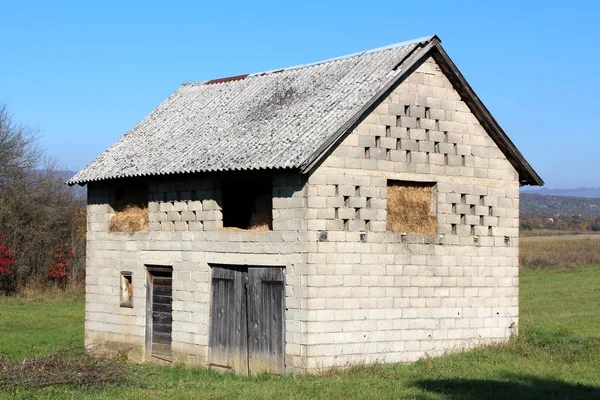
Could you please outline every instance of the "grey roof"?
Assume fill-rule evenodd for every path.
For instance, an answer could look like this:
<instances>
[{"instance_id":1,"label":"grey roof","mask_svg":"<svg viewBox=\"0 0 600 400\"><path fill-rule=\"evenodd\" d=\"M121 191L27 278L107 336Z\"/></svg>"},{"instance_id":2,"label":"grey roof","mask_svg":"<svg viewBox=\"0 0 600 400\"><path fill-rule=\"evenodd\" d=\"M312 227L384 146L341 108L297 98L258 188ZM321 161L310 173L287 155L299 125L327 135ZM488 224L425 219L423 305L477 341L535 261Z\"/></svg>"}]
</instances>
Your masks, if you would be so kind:
<instances>
[{"instance_id":1,"label":"grey roof","mask_svg":"<svg viewBox=\"0 0 600 400\"><path fill-rule=\"evenodd\" d=\"M69 185L116 178L201 172L277 169L296 169L305 173L348 133L355 122L398 82L411 72L411 67L429 53L436 58L446 73L453 76L459 91L476 115L490 130L490 134L519 172L524 184L544 184L529 165L476 96L441 47L435 35L411 41L330 60L280 70L202 82L184 84L135 127L86 167L68 181Z\"/></svg>"},{"instance_id":2,"label":"grey roof","mask_svg":"<svg viewBox=\"0 0 600 400\"><path fill-rule=\"evenodd\" d=\"M185 83L174 93L116 143L68 181L72 184L115 178L164 174L211 171L298 168L394 76L402 73L400 68L394 69L421 43L427 42L431 36L341 58L220 82Z\"/></svg>"}]
</instances>

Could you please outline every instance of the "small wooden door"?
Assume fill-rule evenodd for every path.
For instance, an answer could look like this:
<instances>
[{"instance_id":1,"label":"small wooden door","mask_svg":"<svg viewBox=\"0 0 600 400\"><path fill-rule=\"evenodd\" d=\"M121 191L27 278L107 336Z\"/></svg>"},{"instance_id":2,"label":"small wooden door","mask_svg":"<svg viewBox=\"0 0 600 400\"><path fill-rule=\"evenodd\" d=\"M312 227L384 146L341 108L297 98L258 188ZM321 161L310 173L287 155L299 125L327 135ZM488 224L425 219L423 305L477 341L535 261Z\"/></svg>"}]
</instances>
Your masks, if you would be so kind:
<instances>
[{"instance_id":1,"label":"small wooden door","mask_svg":"<svg viewBox=\"0 0 600 400\"><path fill-rule=\"evenodd\" d=\"M254 374L266 371L275 374L284 374L284 280L283 267L251 267L213 266L210 335L209 339L210 359L209 365L214 368L231 369L241 374Z\"/></svg>"},{"instance_id":2,"label":"small wooden door","mask_svg":"<svg viewBox=\"0 0 600 400\"><path fill-rule=\"evenodd\" d=\"M170 362L172 359L171 347L172 337L172 268L168 267L148 267L147 298L147 319L146 338L148 360L156 359Z\"/></svg>"}]
</instances>

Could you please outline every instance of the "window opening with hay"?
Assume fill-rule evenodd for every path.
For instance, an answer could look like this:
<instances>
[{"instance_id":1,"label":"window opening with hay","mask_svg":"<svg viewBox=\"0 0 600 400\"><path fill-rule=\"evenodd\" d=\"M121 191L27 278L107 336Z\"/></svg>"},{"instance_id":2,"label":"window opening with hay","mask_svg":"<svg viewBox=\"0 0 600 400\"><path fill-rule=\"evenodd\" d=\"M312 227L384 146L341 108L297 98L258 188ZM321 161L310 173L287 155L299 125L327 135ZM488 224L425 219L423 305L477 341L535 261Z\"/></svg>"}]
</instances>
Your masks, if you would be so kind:
<instances>
[{"instance_id":1,"label":"window opening with hay","mask_svg":"<svg viewBox=\"0 0 600 400\"><path fill-rule=\"evenodd\" d=\"M272 230L272 182L271 178L236 178L222 181L222 196L223 230L242 230L265 231Z\"/></svg>"},{"instance_id":2,"label":"window opening with hay","mask_svg":"<svg viewBox=\"0 0 600 400\"><path fill-rule=\"evenodd\" d=\"M435 213L435 183L427 182L414 182L389 180L387 187L387 230L393 232L416 233L428 235L433 235L437 233L437 219Z\"/></svg>"},{"instance_id":3,"label":"window opening with hay","mask_svg":"<svg viewBox=\"0 0 600 400\"><path fill-rule=\"evenodd\" d=\"M111 204L115 213L112 217L109 223L109 232L131 233L138 232L146 232L148 229L148 188L144 185L130 185L117 187Z\"/></svg>"},{"instance_id":4,"label":"window opening with hay","mask_svg":"<svg viewBox=\"0 0 600 400\"><path fill-rule=\"evenodd\" d=\"M124 307L133 308L133 293L132 276L132 272L128 271L122 271L120 278L121 278L120 283L120 306Z\"/></svg>"}]
</instances>

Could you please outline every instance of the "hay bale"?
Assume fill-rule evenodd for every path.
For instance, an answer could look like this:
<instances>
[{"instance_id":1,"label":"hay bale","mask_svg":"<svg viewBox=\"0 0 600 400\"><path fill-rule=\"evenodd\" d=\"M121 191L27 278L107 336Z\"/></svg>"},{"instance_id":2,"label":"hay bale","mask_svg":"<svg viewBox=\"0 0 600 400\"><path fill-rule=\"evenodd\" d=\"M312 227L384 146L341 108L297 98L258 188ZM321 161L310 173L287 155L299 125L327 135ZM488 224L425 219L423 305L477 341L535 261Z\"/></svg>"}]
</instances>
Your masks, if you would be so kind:
<instances>
[{"instance_id":1,"label":"hay bale","mask_svg":"<svg viewBox=\"0 0 600 400\"><path fill-rule=\"evenodd\" d=\"M125 207L121 210L116 212L109 222L109 232L129 233L142 232L148 232L148 207L143 207L130 205Z\"/></svg>"},{"instance_id":2,"label":"hay bale","mask_svg":"<svg viewBox=\"0 0 600 400\"><path fill-rule=\"evenodd\" d=\"M408 182L390 182L387 189L387 231L398 232L417 233L429 235L433 235L437 233L437 219L432 213L432 189L431 185Z\"/></svg>"},{"instance_id":3,"label":"hay bale","mask_svg":"<svg viewBox=\"0 0 600 400\"><path fill-rule=\"evenodd\" d=\"M269 192L269 194L264 194L257 196L254 202L249 226L248 230L259 231L267 231L272 229L272 196Z\"/></svg>"}]
</instances>

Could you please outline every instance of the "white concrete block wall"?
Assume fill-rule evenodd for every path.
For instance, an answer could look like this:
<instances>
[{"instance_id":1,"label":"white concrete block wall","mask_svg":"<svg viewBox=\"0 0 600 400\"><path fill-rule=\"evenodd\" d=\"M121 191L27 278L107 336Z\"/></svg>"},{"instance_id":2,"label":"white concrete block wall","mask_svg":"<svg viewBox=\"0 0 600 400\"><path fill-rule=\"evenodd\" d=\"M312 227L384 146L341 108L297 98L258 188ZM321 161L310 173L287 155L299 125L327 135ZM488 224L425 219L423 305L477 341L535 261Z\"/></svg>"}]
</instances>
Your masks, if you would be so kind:
<instances>
[{"instance_id":1,"label":"white concrete block wall","mask_svg":"<svg viewBox=\"0 0 600 400\"><path fill-rule=\"evenodd\" d=\"M368 116L354 130L310 176L307 189L308 199L307 219L309 243L307 289L307 368L313 370L356 363L412 361L424 356L508 338L518 325L518 174L477 121L433 60L429 59L423 64ZM434 182L433 210L439 225L435 236L386 232L387 180ZM323 240L323 231L327 231L327 241Z\"/></svg>"},{"instance_id":2,"label":"white concrete block wall","mask_svg":"<svg viewBox=\"0 0 600 400\"><path fill-rule=\"evenodd\" d=\"M101 350L125 350L133 361L145 360L146 298L146 265L167 265L173 267L173 319L172 348L174 361L192 365L205 365L208 352L208 332L210 308L210 264L256 265L285 266L286 292L286 363L290 371L305 369L306 342L304 332L306 292L304 288L306 228L305 215L306 196L302 177L295 175L278 175L273 178L273 230L264 232L254 231L222 231L222 217L217 179L210 177L200 179L158 180L149 182L149 231L132 234L108 232L108 223L114 212L111 206L114 187L112 183L93 183L89 185L86 296L86 345L99 346ZM133 308L120 307L120 271L131 271L134 291ZM193 213L195 218L186 218L186 213Z\"/></svg>"}]
</instances>

